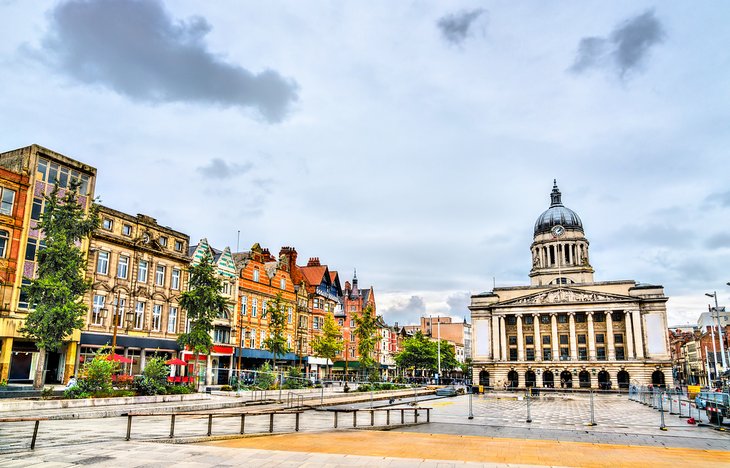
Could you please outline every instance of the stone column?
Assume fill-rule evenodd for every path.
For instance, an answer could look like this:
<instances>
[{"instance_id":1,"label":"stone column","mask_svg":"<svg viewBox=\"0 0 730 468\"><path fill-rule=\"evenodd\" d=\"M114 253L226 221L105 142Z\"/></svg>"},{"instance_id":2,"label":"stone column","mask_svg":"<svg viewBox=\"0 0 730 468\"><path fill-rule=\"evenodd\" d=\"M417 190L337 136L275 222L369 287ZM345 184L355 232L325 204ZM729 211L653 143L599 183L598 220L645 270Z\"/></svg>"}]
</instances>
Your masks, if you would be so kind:
<instances>
[{"instance_id":1,"label":"stone column","mask_svg":"<svg viewBox=\"0 0 730 468\"><path fill-rule=\"evenodd\" d=\"M66 384L68 383L69 379L75 375L75 371L78 343L74 341L70 341L67 345L65 355L64 366L63 379L63 383Z\"/></svg>"},{"instance_id":2,"label":"stone column","mask_svg":"<svg viewBox=\"0 0 730 468\"><path fill-rule=\"evenodd\" d=\"M555 313L551 313L551 323L552 333L551 340L552 360L555 361L559 360L559 348L558 337L557 322L557 318Z\"/></svg>"},{"instance_id":3,"label":"stone column","mask_svg":"<svg viewBox=\"0 0 730 468\"><path fill-rule=\"evenodd\" d=\"M506 362L508 358L507 354L508 348L507 343L505 317L500 315L499 319L500 323L500 328L501 340L500 344L501 360Z\"/></svg>"},{"instance_id":4,"label":"stone column","mask_svg":"<svg viewBox=\"0 0 730 468\"><path fill-rule=\"evenodd\" d=\"M206 385L212 385L212 359L210 355L206 355L206 372L205 381Z\"/></svg>"},{"instance_id":5,"label":"stone column","mask_svg":"<svg viewBox=\"0 0 730 468\"><path fill-rule=\"evenodd\" d=\"M624 319L625 329L626 356L626 359L634 359L634 346L632 329L631 316L630 311L624 311L625 315Z\"/></svg>"},{"instance_id":6,"label":"stone column","mask_svg":"<svg viewBox=\"0 0 730 468\"><path fill-rule=\"evenodd\" d=\"M569 319L570 347L571 361L578 361L577 350L577 341L574 312L568 313Z\"/></svg>"},{"instance_id":7,"label":"stone column","mask_svg":"<svg viewBox=\"0 0 730 468\"><path fill-rule=\"evenodd\" d=\"M589 361L596 361L596 355L595 338L593 316L593 311L586 313L587 317L588 337L588 351Z\"/></svg>"},{"instance_id":8,"label":"stone column","mask_svg":"<svg viewBox=\"0 0 730 468\"><path fill-rule=\"evenodd\" d=\"M634 310L631 315L632 315L633 329L635 349L635 354L637 359L644 359L643 336L641 322L641 315L640 310Z\"/></svg>"},{"instance_id":9,"label":"stone column","mask_svg":"<svg viewBox=\"0 0 730 468\"><path fill-rule=\"evenodd\" d=\"M516 315L517 331L517 337L518 361L525 361L524 352L524 341L522 325L522 315Z\"/></svg>"},{"instance_id":10,"label":"stone column","mask_svg":"<svg viewBox=\"0 0 730 468\"><path fill-rule=\"evenodd\" d=\"M492 316L492 325L491 329L492 335L492 359L496 361L496 360L500 360L501 355L500 348L499 322L498 316Z\"/></svg>"},{"instance_id":11,"label":"stone column","mask_svg":"<svg viewBox=\"0 0 730 468\"><path fill-rule=\"evenodd\" d=\"M607 337L608 359L610 361L615 361L615 350L613 329L612 312L610 311L606 311L606 317Z\"/></svg>"},{"instance_id":12,"label":"stone column","mask_svg":"<svg viewBox=\"0 0 730 468\"><path fill-rule=\"evenodd\" d=\"M13 337L4 337L2 340L2 346L0 349L0 381L7 381L9 372L10 365L10 361L12 353Z\"/></svg>"},{"instance_id":13,"label":"stone column","mask_svg":"<svg viewBox=\"0 0 730 468\"><path fill-rule=\"evenodd\" d=\"M540 330L540 314L533 314L534 343L535 355L535 361L542 361L541 339Z\"/></svg>"}]
</instances>

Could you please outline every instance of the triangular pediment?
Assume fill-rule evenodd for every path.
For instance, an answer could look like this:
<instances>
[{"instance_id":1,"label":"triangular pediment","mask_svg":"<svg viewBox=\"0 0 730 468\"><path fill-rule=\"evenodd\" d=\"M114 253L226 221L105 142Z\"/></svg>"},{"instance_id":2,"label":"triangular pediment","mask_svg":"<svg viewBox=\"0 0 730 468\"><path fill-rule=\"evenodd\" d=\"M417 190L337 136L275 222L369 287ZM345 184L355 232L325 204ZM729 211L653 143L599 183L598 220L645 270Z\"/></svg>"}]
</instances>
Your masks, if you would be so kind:
<instances>
[{"instance_id":1,"label":"triangular pediment","mask_svg":"<svg viewBox=\"0 0 730 468\"><path fill-rule=\"evenodd\" d=\"M496 307L509 306L528 306L558 304L578 304L597 303L616 302L635 301L636 298L628 296L597 291L569 288L556 288L513 299L495 304Z\"/></svg>"}]
</instances>

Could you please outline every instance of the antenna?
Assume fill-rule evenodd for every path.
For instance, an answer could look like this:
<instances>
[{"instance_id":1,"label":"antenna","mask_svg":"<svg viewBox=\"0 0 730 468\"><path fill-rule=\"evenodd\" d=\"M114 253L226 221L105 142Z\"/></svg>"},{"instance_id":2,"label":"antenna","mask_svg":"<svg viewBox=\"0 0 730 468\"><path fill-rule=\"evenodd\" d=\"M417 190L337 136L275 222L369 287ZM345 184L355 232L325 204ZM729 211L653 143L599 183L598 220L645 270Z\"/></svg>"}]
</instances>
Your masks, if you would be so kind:
<instances>
[{"instance_id":1,"label":"antenna","mask_svg":"<svg viewBox=\"0 0 730 468\"><path fill-rule=\"evenodd\" d=\"M237 239L236 248L236 252L239 252L240 234L240 230L238 230L237 233Z\"/></svg>"}]
</instances>

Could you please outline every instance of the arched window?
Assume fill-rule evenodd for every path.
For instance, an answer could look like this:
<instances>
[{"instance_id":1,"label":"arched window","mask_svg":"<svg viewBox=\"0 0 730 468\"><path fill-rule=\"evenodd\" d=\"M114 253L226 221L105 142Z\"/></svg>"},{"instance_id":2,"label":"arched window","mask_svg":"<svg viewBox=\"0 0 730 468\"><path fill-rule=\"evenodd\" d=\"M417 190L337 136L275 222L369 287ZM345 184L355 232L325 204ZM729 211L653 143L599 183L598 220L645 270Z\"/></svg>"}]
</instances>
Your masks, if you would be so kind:
<instances>
[{"instance_id":1,"label":"arched window","mask_svg":"<svg viewBox=\"0 0 730 468\"><path fill-rule=\"evenodd\" d=\"M5 258L8 249L8 245L9 235L8 231L2 230L0 230L0 258Z\"/></svg>"}]
</instances>

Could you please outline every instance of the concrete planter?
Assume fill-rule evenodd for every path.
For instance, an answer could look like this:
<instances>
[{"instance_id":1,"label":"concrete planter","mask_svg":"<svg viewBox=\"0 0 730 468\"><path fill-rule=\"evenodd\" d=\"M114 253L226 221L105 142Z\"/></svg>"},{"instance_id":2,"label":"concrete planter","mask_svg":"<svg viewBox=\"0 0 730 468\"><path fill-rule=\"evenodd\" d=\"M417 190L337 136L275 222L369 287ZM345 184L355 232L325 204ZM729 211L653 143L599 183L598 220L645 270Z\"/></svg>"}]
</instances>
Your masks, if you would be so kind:
<instances>
[{"instance_id":1,"label":"concrete planter","mask_svg":"<svg viewBox=\"0 0 730 468\"><path fill-rule=\"evenodd\" d=\"M129 397L98 398L78 399L48 400L22 400L0 401L0 412L26 410L39 410L73 408L83 408L140 404L197 401L208 400L212 397L208 394L196 394L143 396Z\"/></svg>"}]
</instances>

